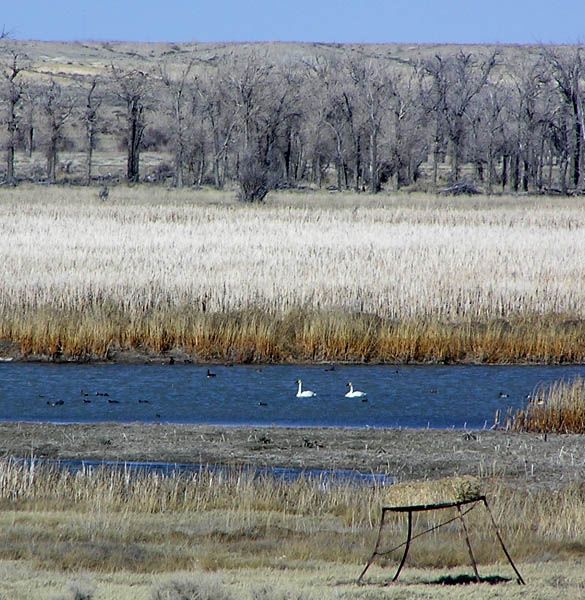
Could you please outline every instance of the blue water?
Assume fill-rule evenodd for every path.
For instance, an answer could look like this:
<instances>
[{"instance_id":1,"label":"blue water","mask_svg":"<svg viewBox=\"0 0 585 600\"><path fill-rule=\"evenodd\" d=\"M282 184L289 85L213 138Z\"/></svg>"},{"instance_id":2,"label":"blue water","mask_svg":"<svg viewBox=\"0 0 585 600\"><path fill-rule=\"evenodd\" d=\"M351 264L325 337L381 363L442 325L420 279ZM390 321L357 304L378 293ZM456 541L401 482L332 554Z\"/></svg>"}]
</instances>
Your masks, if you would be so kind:
<instances>
[{"instance_id":1,"label":"blue water","mask_svg":"<svg viewBox=\"0 0 585 600\"><path fill-rule=\"evenodd\" d=\"M206 377L208 366L188 365L148 365L0 363L0 420L70 423L130 422L271 426L313 426L439 428L480 428L492 426L496 410L516 409L525 405L527 396L539 384L585 375L585 366L339 366L330 372L323 366L280 365L276 366L211 366L215 378ZM353 381L355 389L367 391L368 402L344 398L346 381ZM317 398L297 399L295 381L302 378L304 387L318 392Z\"/></svg>"}]
</instances>

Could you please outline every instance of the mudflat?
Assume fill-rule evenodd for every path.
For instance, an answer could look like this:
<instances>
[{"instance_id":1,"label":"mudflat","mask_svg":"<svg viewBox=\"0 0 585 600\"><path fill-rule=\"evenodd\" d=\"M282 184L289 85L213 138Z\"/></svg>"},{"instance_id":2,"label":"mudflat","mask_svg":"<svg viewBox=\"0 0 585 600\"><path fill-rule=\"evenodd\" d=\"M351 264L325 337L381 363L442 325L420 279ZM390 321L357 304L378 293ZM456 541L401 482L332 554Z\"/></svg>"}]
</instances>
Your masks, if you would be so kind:
<instances>
[{"instance_id":1,"label":"mudflat","mask_svg":"<svg viewBox=\"0 0 585 600\"><path fill-rule=\"evenodd\" d=\"M504 431L473 431L451 430L307 428L264 428L203 426L160 424L81 424L3 423L0 427L0 456L121 461L154 461L211 465L340 469L348 469L392 475L399 481L439 478L445 476L469 474L510 480L523 487L557 489L571 483L585 480L585 436L575 435L516 433Z\"/></svg>"}]
</instances>

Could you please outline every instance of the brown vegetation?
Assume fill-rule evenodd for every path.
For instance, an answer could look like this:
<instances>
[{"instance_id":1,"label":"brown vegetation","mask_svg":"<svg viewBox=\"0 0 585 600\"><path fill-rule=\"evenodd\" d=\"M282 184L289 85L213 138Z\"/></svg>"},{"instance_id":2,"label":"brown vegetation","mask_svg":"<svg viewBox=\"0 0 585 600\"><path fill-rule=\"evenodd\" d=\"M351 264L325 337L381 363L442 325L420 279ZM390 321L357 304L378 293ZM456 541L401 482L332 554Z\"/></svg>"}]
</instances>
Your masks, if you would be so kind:
<instances>
[{"instance_id":1,"label":"brown vegetation","mask_svg":"<svg viewBox=\"0 0 585 600\"><path fill-rule=\"evenodd\" d=\"M187 567L197 560L205 570L277 566L284 546L288 562L318 560L359 566L374 538L382 504L387 504L387 490L380 487L357 487L353 484L328 484L318 481L283 482L244 471L165 476L107 468L86 468L75 473L36 464L5 460L0 463L0 499L4 524L9 527L9 544L2 548L2 559L29 559L52 568L116 571L123 565L126 571L163 571ZM521 561L542 559L545 554L557 558L584 555L585 545L582 534L585 521L582 486L572 485L555 494L546 491L529 494L494 481L485 480L486 491L513 553ZM467 564L468 557L457 526L420 540L413 552L412 566L445 567ZM490 564L501 559L488 515L474 510L468 517L480 563ZM388 523L385 543L389 548L403 540L405 522L399 515ZM436 514L417 517L417 529L434 525Z\"/></svg>"},{"instance_id":2,"label":"brown vegetation","mask_svg":"<svg viewBox=\"0 0 585 600\"><path fill-rule=\"evenodd\" d=\"M540 386L533 392L528 400L526 408L518 411L510 417L511 429L515 431L523 431L543 433L570 433L581 434L585 433L585 380L579 377L571 381L559 381L547 386Z\"/></svg>"},{"instance_id":3,"label":"brown vegetation","mask_svg":"<svg viewBox=\"0 0 585 600\"><path fill-rule=\"evenodd\" d=\"M15 599L52 598L46 590L68 590L62 598L73 598L74 591L94 590L96 598L146 600L153 594L185 593L185 600L191 600L219 586L238 600L265 600L260 588L270 585L272 598L336 598L340 592L348 599L408 592L410 597L460 598L470 571L464 537L455 523L414 540L401 584L385 592L378 587L395 570L401 552L391 552L377 560L369 571L366 587L358 587L355 581L374 546L381 506L411 501L409 483L394 488L302 479L288 483L239 467L219 472L206 471L168 476L119 468L86 467L77 473L42 464L7 458L0 461L0 508L2 592ZM582 436L539 435L486 431L471 435L453 431L309 430L249 430L202 427L153 426L4 424L1 433L3 455L35 455L181 461L197 456L206 460L236 464L303 465L370 468L399 474L402 481L429 478L422 487L439 499L454 492L454 482L476 482L474 478L441 478L454 473L476 473L487 496L507 546L528 585L524 593L544 599L560 589L566 598L578 598L583 586L580 565L585 552L582 469L577 460L583 445ZM484 510L475 509L466 517L480 572L491 584L474 586L474 597L516 598L519 592ZM381 550L389 549L404 541L406 524L401 516L389 519ZM430 513L415 520L415 534L438 524L448 515ZM302 439L320 439L320 447L307 448ZM37 589L33 582L44 582L44 590Z\"/></svg>"},{"instance_id":4,"label":"brown vegetation","mask_svg":"<svg viewBox=\"0 0 585 600\"><path fill-rule=\"evenodd\" d=\"M359 314L293 311L282 315L272 315L252 310L238 313L218 314L194 312L188 307L155 311L131 318L122 311L105 307L81 312L61 311L48 307L5 316L0 325L0 339L13 341L19 347L16 355L23 358L59 360L124 360L137 350L139 357L184 353L199 361L228 361L240 363L303 362L317 361L406 363L415 362L548 363L585 362L585 349L580 342L585 336L585 322L562 318L557 315L461 324L410 321L397 322Z\"/></svg>"},{"instance_id":5,"label":"brown vegetation","mask_svg":"<svg viewBox=\"0 0 585 600\"><path fill-rule=\"evenodd\" d=\"M89 188L22 188L0 193L0 246L5 259L0 266L0 340L6 344L0 355L57 360L122 359L131 353L147 355L183 354L200 361L275 362L298 361L400 362L585 362L585 322L580 296L585 263L581 199L509 198L445 199L421 195L339 196L279 193L265 206L238 205L227 193L172 191L156 188L114 188L105 203Z\"/></svg>"}]
</instances>

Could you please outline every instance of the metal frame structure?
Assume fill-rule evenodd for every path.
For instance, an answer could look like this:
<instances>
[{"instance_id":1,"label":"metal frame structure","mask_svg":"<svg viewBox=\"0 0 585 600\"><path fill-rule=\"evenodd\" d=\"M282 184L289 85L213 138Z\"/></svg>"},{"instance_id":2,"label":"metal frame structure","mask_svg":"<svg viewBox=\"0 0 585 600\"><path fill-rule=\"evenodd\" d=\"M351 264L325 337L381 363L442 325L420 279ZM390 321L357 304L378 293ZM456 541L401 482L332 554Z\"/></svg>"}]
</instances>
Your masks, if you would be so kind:
<instances>
[{"instance_id":1,"label":"metal frame structure","mask_svg":"<svg viewBox=\"0 0 585 600\"><path fill-rule=\"evenodd\" d=\"M382 512L378 535L374 550L358 579L357 583L362 583L365 574L377 556L387 555L403 547L404 552L396 572L390 583L396 582L405 563L412 541L416 538L457 520L461 523L476 581L481 582L476 560L472 548L464 516L482 502L489 515L498 540L507 559L515 572L518 584L525 586L525 582L515 565L509 553L506 548L485 496L479 496L472 499L423 505L399 506L388 506L382 507ZM388 512L407 513L407 537L405 542L389 550L380 551L380 545L386 516ZM427 511L448 509L456 507L458 515L442 523L413 536L413 513Z\"/></svg>"}]
</instances>

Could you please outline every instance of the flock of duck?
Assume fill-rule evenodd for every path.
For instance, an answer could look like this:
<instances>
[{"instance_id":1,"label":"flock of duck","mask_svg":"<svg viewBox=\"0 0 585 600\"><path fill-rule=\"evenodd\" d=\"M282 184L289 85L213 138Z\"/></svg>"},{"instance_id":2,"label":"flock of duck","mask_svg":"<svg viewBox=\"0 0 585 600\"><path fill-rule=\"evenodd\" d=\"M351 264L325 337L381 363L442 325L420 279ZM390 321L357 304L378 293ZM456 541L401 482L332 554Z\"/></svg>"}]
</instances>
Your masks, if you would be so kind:
<instances>
[{"instance_id":1,"label":"flock of duck","mask_svg":"<svg viewBox=\"0 0 585 600\"><path fill-rule=\"evenodd\" d=\"M359 390L355 390L351 381L346 383L347 392L343 395L347 398L358 398L363 402L367 402L367 393ZM317 397L317 393L311 390L302 390L302 379L297 379L295 383L298 385L296 396L298 398L310 398ZM90 395L107 397L108 403L117 404L120 402L109 397L109 393L105 392L96 392ZM84 403L90 403L93 401L89 398L90 393L82 389L80 393ZM60 406L66 404L62 399L55 401L47 401L47 405L54 406ZM206 378L216 378L216 373L207 368ZM138 403L149 403L148 400L139 399ZM258 404L265 406L267 403L262 402ZM44 398L43 394L38 397Z\"/></svg>"},{"instance_id":2,"label":"flock of duck","mask_svg":"<svg viewBox=\"0 0 585 600\"><path fill-rule=\"evenodd\" d=\"M345 395L346 398L358 398L365 402L367 399L367 393L359 390L354 390L352 382L348 382L345 387L349 389ZM317 395L314 391L302 389L302 380L298 379L296 383L298 386L296 397L299 398L307 398L316 397Z\"/></svg>"}]
</instances>

